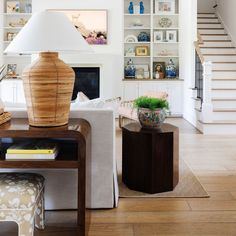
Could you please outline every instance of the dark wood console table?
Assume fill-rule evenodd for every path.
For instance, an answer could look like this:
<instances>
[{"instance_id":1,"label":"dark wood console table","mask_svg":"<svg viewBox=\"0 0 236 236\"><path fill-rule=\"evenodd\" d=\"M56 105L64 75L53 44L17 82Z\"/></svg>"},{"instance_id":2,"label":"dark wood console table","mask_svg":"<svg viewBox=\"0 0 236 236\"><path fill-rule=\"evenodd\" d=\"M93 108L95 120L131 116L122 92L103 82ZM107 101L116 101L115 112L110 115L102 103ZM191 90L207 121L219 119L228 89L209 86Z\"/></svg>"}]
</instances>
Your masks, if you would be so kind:
<instances>
[{"instance_id":1,"label":"dark wood console table","mask_svg":"<svg viewBox=\"0 0 236 236\"><path fill-rule=\"evenodd\" d=\"M177 127L166 123L162 125L161 129L158 130L154 129L142 129L138 123L130 123L122 128L123 145L122 166L122 180L130 189L143 192L149 193L151 194L173 190L179 180L179 131Z\"/></svg>"},{"instance_id":2,"label":"dark wood console table","mask_svg":"<svg viewBox=\"0 0 236 236\"><path fill-rule=\"evenodd\" d=\"M0 126L1 151L0 154L0 168L13 168L38 169L36 168L47 169L53 168L60 169L78 169L78 187L77 230L79 236L85 236L85 167L86 153L90 144L90 135L91 131L89 123L82 119L71 119L68 125L50 128L41 128L29 126L27 119L14 119ZM57 157L55 160L5 160L6 149L11 145L4 140L7 138L14 140L29 139L38 139L59 140L61 148Z\"/></svg>"}]
</instances>

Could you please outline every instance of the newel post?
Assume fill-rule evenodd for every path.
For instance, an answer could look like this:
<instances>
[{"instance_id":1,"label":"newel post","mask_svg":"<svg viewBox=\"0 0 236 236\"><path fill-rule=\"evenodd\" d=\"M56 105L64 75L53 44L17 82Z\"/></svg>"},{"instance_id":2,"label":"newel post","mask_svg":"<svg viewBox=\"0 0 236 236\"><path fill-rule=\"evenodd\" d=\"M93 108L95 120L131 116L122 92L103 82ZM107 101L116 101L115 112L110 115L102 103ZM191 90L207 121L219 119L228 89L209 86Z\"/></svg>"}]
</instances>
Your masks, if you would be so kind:
<instances>
[{"instance_id":1,"label":"newel post","mask_svg":"<svg viewBox=\"0 0 236 236\"><path fill-rule=\"evenodd\" d=\"M203 94L202 113L202 121L206 123L211 123L213 120L213 113L212 94L212 62L208 61L203 63Z\"/></svg>"}]
</instances>

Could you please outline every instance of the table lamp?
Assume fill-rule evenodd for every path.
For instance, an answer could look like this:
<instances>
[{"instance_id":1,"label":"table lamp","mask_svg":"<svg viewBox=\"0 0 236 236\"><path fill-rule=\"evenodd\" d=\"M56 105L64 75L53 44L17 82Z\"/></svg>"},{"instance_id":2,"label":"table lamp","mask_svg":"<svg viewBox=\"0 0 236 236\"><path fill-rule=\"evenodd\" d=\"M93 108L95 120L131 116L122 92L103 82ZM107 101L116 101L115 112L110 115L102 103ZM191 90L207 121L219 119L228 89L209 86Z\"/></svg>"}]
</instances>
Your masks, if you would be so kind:
<instances>
[{"instance_id":1,"label":"table lamp","mask_svg":"<svg viewBox=\"0 0 236 236\"><path fill-rule=\"evenodd\" d=\"M25 68L22 75L24 90L26 100L28 116L30 125L40 127L48 127L61 126L68 123L71 99L74 85L75 75L73 69L58 58L58 52L77 53L83 53L92 52L92 50L82 36L66 16L62 13L51 11L44 11L39 13L35 13L28 22L8 46L4 52L9 54L13 53L26 54L32 54L39 53L39 58L30 65Z\"/></svg>"}]
</instances>

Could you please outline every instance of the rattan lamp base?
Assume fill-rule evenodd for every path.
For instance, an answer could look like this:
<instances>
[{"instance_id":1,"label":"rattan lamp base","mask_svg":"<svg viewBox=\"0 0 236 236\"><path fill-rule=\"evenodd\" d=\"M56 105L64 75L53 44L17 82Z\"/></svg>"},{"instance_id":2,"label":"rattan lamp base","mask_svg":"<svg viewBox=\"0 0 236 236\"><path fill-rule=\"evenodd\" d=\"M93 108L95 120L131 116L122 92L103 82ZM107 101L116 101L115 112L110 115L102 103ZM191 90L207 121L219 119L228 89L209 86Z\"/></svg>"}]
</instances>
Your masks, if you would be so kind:
<instances>
[{"instance_id":1,"label":"rattan lamp base","mask_svg":"<svg viewBox=\"0 0 236 236\"><path fill-rule=\"evenodd\" d=\"M44 127L48 127L61 126L67 124L69 117L70 105L73 89L74 84L75 76L73 69L71 68L61 60L58 57L58 53L42 52L44 53L40 53L39 58L23 71L23 82L28 114L29 122L30 126Z\"/></svg>"}]
</instances>

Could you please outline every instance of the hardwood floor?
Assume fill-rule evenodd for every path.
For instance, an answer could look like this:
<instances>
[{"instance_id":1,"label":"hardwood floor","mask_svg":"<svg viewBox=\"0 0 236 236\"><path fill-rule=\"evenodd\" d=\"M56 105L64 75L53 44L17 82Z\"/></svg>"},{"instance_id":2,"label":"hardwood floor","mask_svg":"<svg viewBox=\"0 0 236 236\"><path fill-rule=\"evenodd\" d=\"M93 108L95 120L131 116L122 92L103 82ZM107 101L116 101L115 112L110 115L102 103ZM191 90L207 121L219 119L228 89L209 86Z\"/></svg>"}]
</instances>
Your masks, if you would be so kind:
<instances>
[{"instance_id":1,"label":"hardwood floor","mask_svg":"<svg viewBox=\"0 0 236 236\"><path fill-rule=\"evenodd\" d=\"M106 210L92 210L88 211L90 217L89 236L145 236L168 235L193 235L197 236L206 235L215 235L236 236L236 136L204 136L200 134L188 123L182 119L171 119L167 122L177 125L180 129L180 155L191 168L210 195L210 198L186 198L170 199L166 198L162 199L141 199L121 198L118 209ZM47 226L46 230L36 233L37 236L72 236L76 235L72 228L68 228L67 222L72 227L75 222L75 212L47 212ZM16 236L16 227L11 223L0 223L0 236ZM121 150L117 150L119 155Z\"/></svg>"}]
</instances>

